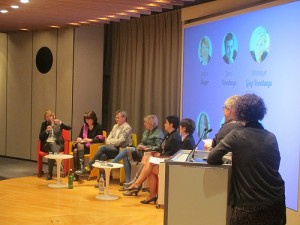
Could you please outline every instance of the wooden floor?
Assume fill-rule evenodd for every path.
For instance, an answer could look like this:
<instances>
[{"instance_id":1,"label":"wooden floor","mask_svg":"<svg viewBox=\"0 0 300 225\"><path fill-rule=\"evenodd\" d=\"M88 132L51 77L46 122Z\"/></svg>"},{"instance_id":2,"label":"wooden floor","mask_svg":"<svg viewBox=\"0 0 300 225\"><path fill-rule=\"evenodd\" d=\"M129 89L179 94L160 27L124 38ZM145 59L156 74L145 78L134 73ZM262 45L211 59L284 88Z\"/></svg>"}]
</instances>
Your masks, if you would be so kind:
<instances>
[{"instance_id":1,"label":"wooden floor","mask_svg":"<svg viewBox=\"0 0 300 225\"><path fill-rule=\"evenodd\" d=\"M29 177L16 178L0 181L0 223L4 225L16 225L20 224L41 225L70 225L68 224L96 225L163 225L163 208L157 209L154 204L144 205L139 202L148 196L148 192L140 192L137 197L129 197L123 196L119 190L120 186L117 180L112 180L110 187L110 193L121 197L113 201L106 201L95 199L98 193L98 189L94 188L95 180L88 181L84 180L82 183L74 182L74 189L55 189L48 187L48 183L55 183L56 179L47 182L44 177L29 176ZM67 183L67 178L62 178L62 182Z\"/></svg>"}]
</instances>

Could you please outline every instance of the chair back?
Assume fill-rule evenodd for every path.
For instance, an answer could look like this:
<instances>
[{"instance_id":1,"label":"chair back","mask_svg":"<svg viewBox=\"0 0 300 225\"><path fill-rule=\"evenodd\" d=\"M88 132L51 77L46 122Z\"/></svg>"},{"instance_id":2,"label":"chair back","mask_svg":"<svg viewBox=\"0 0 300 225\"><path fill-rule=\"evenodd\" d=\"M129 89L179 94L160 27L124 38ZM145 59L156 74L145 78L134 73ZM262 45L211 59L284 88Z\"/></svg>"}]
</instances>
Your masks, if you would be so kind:
<instances>
[{"instance_id":1,"label":"chair back","mask_svg":"<svg viewBox=\"0 0 300 225\"><path fill-rule=\"evenodd\" d=\"M67 130L62 129L62 134L64 141L70 141L70 132L71 131Z\"/></svg>"},{"instance_id":2,"label":"chair back","mask_svg":"<svg viewBox=\"0 0 300 225\"><path fill-rule=\"evenodd\" d=\"M107 132L103 130L102 133L102 134L105 138L106 140L107 136Z\"/></svg>"},{"instance_id":3,"label":"chair back","mask_svg":"<svg viewBox=\"0 0 300 225\"><path fill-rule=\"evenodd\" d=\"M43 175L43 169L42 165L43 161L43 157L48 154L47 152L43 152L41 148L41 142L42 141L38 140L37 147L37 173L39 177ZM64 148L63 150L64 154L69 154L70 133L70 131L68 130L64 130L64 129L62 130L62 134L64 141ZM64 175L67 175L69 170L69 160L65 160L64 171Z\"/></svg>"},{"instance_id":4,"label":"chair back","mask_svg":"<svg viewBox=\"0 0 300 225\"><path fill-rule=\"evenodd\" d=\"M132 145L133 147L137 147L137 143L138 145L137 140L137 135L138 134L134 133L132 135Z\"/></svg>"}]
</instances>

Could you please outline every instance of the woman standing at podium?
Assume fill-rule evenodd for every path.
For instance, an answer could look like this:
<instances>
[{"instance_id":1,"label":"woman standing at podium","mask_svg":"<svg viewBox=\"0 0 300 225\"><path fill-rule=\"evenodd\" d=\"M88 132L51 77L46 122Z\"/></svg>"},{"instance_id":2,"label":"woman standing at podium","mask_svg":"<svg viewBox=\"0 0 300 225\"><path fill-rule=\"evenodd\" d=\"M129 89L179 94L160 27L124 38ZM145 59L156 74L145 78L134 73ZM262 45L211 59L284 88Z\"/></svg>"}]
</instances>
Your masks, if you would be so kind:
<instances>
[{"instance_id":1,"label":"woman standing at podium","mask_svg":"<svg viewBox=\"0 0 300 225\"><path fill-rule=\"evenodd\" d=\"M267 111L263 99L254 94L247 94L237 99L235 107L235 112L238 120L244 123L245 127L234 129L214 148L209 152L207 163L217 165L222 164L222 159L225 154L232 151L232 164L231 189L233 202L232 203L233 207L231 219L231 225L256 225L260 224L267 225L282 225L286 224L285 189L285 184L279 172L280 160L280 154L276 138L274 134L264 129L260 122L264 117Z\"/></svg>"}]
</instances>

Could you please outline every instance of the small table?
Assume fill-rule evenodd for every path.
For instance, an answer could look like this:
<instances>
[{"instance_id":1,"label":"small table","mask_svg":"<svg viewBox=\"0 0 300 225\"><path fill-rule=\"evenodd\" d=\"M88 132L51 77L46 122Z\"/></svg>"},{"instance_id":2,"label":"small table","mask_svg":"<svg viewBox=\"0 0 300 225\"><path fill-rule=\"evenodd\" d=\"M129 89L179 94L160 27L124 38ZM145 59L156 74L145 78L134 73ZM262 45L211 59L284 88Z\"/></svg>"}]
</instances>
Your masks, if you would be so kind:
<instances>
[{"instance_id":1,"label":"small table","mask_svg":"<svg viewBox=\"0 0 300 225\"><path fill-rule=\"evenodd\" d=\"M115 200L119 198L119 196L115 195L110 195L109 192L109 188L110 174L112 169L118 169L123 167L124 166L123 164L115 163L106 163L112 165L111 167L106 165L103 165L99 162L95 162L92 166L99 169L103 169L105 170L106 180L106 184L105 193L103 194L98 194L96 197L96 199L105 200ZM100 182L100 179L99 180Z\"/></svg>"},{"instance_id":2,"label":"small table","mask_svg":"<svg viewBox=\"0 0 300 225\"><path fill-rule=\"evenodd\" d=\"M48 159L52 159L56 160L57 166L57 183L49 184L48 185L49 187L56 188L65 188L69 185L62 183L61 184L60 175L60 171L61 163L63 159L69 159L73 157L72 155L64 154L50 154L43 156Z\"/></svg>"}]
</instances>

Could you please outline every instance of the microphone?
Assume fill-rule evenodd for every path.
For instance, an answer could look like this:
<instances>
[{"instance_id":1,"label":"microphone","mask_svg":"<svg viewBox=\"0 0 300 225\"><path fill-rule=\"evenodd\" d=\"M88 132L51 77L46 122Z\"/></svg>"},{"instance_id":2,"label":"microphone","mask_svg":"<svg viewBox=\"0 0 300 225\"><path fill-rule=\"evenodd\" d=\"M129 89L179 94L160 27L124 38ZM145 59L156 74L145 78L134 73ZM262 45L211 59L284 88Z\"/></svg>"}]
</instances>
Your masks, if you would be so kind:
<instances>
[{"instance_id":1,"label":"microphone","mask_svg":"<svg viewBox=\"0 0 300 225\"><path fill-rule=\"evenodd\" d=\"M194 155L197 147L203 138L205 136L213 130L211 129L205 128L201 136L200 135L200 139L199 139L191 153L191 155L192 155L190 160L188 161L193 162L194 160Z\"/></svg>"}]
</instances>

